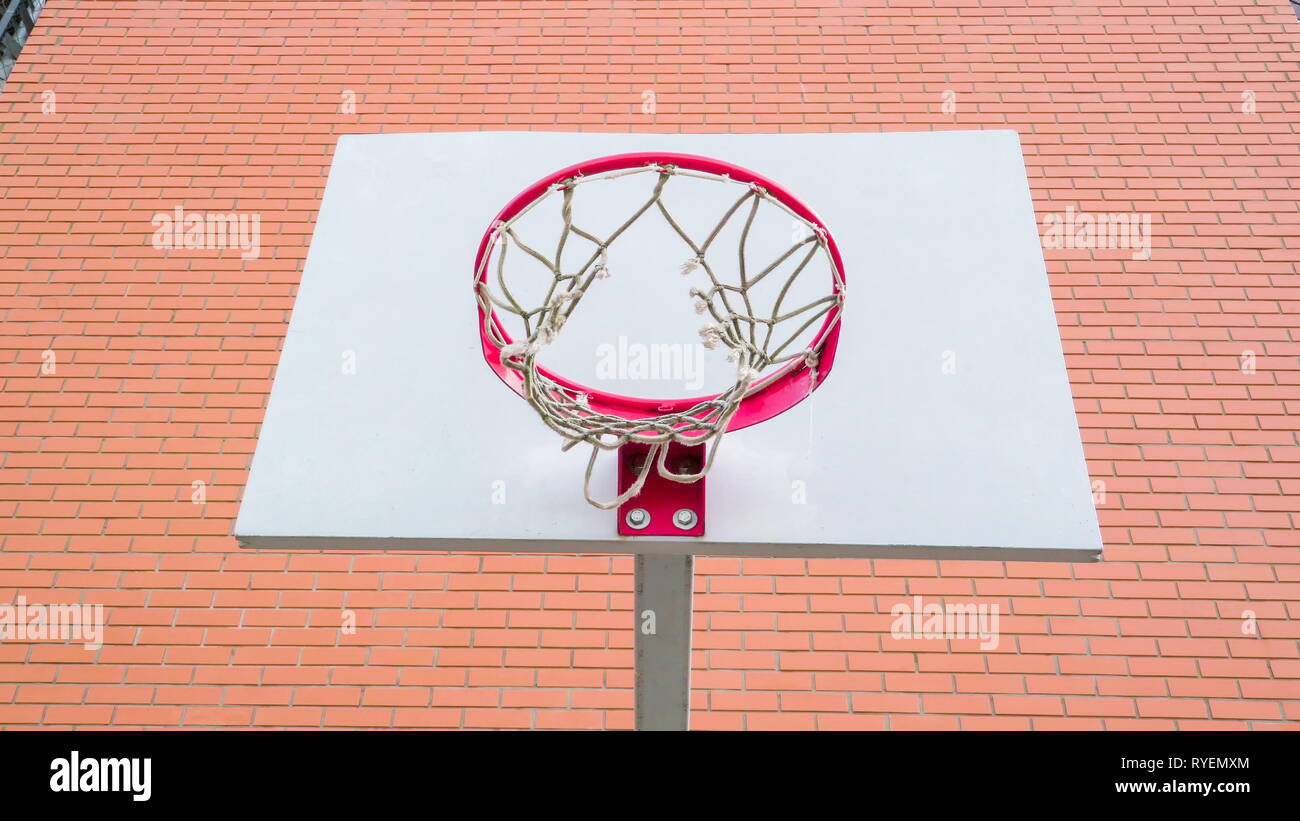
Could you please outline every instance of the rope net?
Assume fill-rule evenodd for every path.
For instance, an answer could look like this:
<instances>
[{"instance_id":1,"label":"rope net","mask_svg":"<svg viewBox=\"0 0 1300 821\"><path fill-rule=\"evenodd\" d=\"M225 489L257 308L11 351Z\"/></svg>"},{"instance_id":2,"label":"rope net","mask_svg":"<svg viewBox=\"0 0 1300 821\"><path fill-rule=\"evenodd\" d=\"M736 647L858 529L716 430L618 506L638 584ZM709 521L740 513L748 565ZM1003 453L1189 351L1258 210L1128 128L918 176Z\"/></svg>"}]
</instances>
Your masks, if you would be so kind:
<instances>
[{"instance_id":1,"label":"rope net","mask_svg":"<svg viewBox=\"0 0 1300 821\"><path fill-rule=\"evenodd\" d=\"M563 451L582 443L591 446L584 482L586 501L601 509L614 509L639 493L653 467L664 479L686 483L698 481L709 472L723 436L741 404L771 376L787 368L807 367L810 371L809 393L817 385L819 356L832 328L838 323L844 298L844 278L829 250L825 229L801 216L757 184L667 164L653 164L558 180L512 218L494 224L475 276L475 290L489 340L499 349L502 365L522 375L522 394L546 425L565 439ZM586 393L555 381L539 369L538 355L555 340L591 288L610 277L609 250L629 227L648 214L658 214L682 241L688 254L679 271L686 276L703 272L703 286L687 290L696 313L708 317L699 334L706 349L725 348L736 367L736 380L729 388L686 409L638 419L628 419L593 409ZM626 221L604 237L579 227L573 216L575 194L581 187L635 175L653 177L652 190ZM663 196L672 179L685 176L741 187L743 191L699 240L688 232L669 210ZM598 454L634 441L652 445L633 485L609 502L594 499L589 485ZM747 241L762 207L780 208L806 232L768 264L755 272L747 263ZM562 222L553 257L525 244L516 231L519 222L542 203L558 195ZM521 254L541 264L552 277L540 304L524 306L507 284L508 261ZM820 256L831 271L825 295L795 307L785 305L793 285L807 270L824 268L810 264ZM666 464L669 442L696 445L713 440L699 472L674 474ZM708 255L716 239L738 214L743 221L736 256ZM760 311L754 288L789 261L793 266L773 300ZM579 267L566 271L561 265L566 250L578 244L574 238L590 243L591 251ZM510 340L493 316L494 309L521 320L523 334ZM794 344L833 310L835 316L805 347Z\"/></svg>"}]
</instances>

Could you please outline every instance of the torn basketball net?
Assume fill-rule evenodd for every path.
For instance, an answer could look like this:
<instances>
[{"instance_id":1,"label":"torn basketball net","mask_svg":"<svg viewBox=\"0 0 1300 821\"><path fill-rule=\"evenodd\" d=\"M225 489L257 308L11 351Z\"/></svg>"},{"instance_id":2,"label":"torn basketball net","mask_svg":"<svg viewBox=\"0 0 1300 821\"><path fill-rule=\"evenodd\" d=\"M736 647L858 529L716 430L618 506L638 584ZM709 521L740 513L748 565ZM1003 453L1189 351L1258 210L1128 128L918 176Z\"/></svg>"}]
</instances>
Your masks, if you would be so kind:
<instances>
[{"instance_id":1,"label":"torn basketball net","mask_svg":"<svg viewBox=\"0 0 1300 821\"><path fill-rule=\"evenodd\" d=\"M664 479L684 483L697 482L709 472L725 432L762 419L736 424L736 414L749 399L793 369L807 369L806 389L791 405L818 386L820 360L828 340L834 342L844 299L844 277L826 227L796 212L791 206L812 214L789 194L790 206L741 168L705 158L691 158L728 169L722 173L683 167L681 162L654 161L583 175L582 170L533 189L537 197L504 211L485 237L476 262L475 283L484 340L499 350L500 365L523 376L518 390L549 427L565 438L564 451L580 443L591 446L583 487L588 502L601 509L614 509L641 491L652 465ZM685 254L674 263L684 276L702 271L706 285L684 289L697 313L708 318L699 333L706 348L726 347L738 371L733 386L714 396L700 399L679 410L630 418L593 407L592 389L563 381L538 364L539 353L559 335L588 292L610 276L609 250L632 224L648 214L660 215L682 240ZM653 185L640 207L608 236L597 236L580 227L573 214L576 194L581 187L632 175L652 177ZM743 191L715 223L693 236L672 214L663 198L672 178L688 176L740 187ZM757 272L746 265L746 240L763 206L779 208L805 227L807 233ZM595 500L589 484L600 451L615 450L629 442L648 443L652 448L634 483L610 502ZM557 195L562 197L562 226L553 258L524 243L515 232L516 223L541 203ZM553 277L541 305L522 306L507 285L507 262L512 248L544 265ZM831 271L826 295L794 308L784 305L793 284L820 255ZM672 473L666 463L669 442L697 445L714 440L698 473ZM789 259L795 264L770 306L755 306L752 289ZM722 260L709 257L715 239L737 214L744 220L738 248ZM565 272L560 262L573 236L590 243L592 251L579 268ZM497 309L522 319L523 337L512 340L493 311ZM797 338L820 320L823 324L808 345L792 350Z\"/></svg>"}]
</instances>

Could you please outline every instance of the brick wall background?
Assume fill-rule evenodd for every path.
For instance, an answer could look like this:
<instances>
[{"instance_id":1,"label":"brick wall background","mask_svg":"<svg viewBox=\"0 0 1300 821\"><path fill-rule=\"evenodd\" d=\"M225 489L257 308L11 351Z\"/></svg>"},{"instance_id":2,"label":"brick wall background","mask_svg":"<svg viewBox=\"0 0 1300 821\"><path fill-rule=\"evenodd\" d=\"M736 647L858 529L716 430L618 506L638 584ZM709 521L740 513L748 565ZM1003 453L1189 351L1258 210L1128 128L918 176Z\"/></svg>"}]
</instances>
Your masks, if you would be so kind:
<instances>
[{"instance_id":1,"label":"brick wall background","mask_svg":"<svg viewBox=\"0 0 1300 821\"><path fill-rule=\"evenodd\" d=\"M1300 25L1286 0L920 1L765 0L618 2L49 2L0 99L0 380L0 601L102 603L110 622L102 650L64 643L0 642L0 727L630 727L631 723L631 559L596 556L262 553L242 552L229 536L337 135L349 133L488 129L744 131L1016 128L1021 133L1038 215L1077 210L1151 213L1156 244L1151 260L1135 261L1128 250L1045 252L1091 474L1107 488L1099 511L1107 561L1093 565L703 559L698 562L692 723L696 728L957 729L1297 728L1300 717L1300 454L1292 415L1300 411L1298 146ZM1003 644L988 654L971 642L891 639L889 606L911 595L1001 604ZM184 209L261 214L263 255L246 263L233 251L156 252L149 243L153 213ZM344 608L360 619L354 636L338 630ZM656 115L641 114L643 90L657 94ZM192 504L193 481L207 482L207 504ZM1257 615L1257 634L1243 633L1243 612ZM355 115L340 111L347 91L355 94Z\"/></svg>"}]
</instances>

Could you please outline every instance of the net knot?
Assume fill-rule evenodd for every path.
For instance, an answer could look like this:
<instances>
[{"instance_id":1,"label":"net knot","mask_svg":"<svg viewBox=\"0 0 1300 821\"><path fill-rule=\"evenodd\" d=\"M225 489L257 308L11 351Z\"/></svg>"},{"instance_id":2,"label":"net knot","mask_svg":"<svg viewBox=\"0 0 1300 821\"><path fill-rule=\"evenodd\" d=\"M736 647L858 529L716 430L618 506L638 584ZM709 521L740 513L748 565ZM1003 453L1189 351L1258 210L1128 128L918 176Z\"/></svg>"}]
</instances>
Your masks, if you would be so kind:
<instances>
[{"instance_id":1,"label":"net knot","mask_svg":"<svg viewBox=\"0 0 1300 821\"><path fill-rule=\"evenodd\" d=\"M807 348L803 355L803 359L810 372L810 392L812 387L816 385L819 374L820 351L815 348Z\"/></svg>"},{"instance_id":2,"label":"net knot","mask_svg":"<svg viewBox=\"0 0 1300 821\"><path fill-rule=\"evenodd\" d=\"M507 364L507 360L528 355L536 351L533 344L527 340L521 340L509 344L501 348L500 357L502 364Z\"/></svg>"},{"instance_id":3,"label":"net knot","mask_svg":"<svg viewBox=\"0 0 1300 821\"><path fill-rule=\"evenodd\" d=\"M722 342L721 329L713 325L706 325L701 328L699 333L703 340L703 344L706 349L715 349Z\"/></svg>"},{"instance_id":4,"label":"net knot","mask_svg":"<svg viewBox=\"0 0 1300 821\"><path fill-rule=\"evenodd\" d=\"M611 275L608 265L608 260L607 253L605 248L600 248L598 260L593 269L593 277L596 279L608 279Z\"/></svg>"}]
</instances>

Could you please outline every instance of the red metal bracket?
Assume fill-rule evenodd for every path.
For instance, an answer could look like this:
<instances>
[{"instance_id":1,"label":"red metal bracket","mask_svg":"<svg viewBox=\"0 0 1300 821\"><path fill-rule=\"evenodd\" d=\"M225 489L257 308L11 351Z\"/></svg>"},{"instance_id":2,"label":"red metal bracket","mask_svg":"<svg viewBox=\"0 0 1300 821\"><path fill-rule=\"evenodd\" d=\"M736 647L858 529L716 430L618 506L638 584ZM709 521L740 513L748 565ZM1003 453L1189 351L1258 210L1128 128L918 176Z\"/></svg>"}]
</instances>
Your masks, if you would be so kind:
<instances>
[{"instance_id":1,"label":"red metal bracket","mask_svg":"<svg viewBox=\"0 0 1300 821\"><path fill-rule=\"evenodd\" d=\"M618 534L625 536L703 536L705 531L705 477L693 483L674 482L659 475L656 464L651 466L641 491L618 508ZM618 492L622 494L634 484L650 452L651 446L643 443L629 442L618 449ZM697 474L705 465L706 445L688 445L672 442L669 446L665 464L670 472L677 474Z\"/></svg>"}]
</instances>

